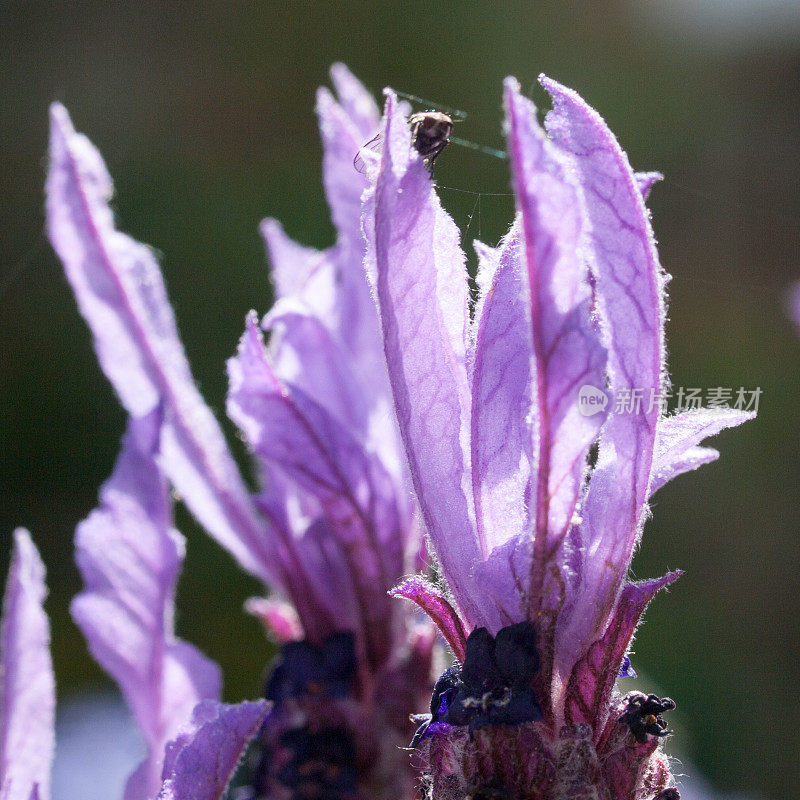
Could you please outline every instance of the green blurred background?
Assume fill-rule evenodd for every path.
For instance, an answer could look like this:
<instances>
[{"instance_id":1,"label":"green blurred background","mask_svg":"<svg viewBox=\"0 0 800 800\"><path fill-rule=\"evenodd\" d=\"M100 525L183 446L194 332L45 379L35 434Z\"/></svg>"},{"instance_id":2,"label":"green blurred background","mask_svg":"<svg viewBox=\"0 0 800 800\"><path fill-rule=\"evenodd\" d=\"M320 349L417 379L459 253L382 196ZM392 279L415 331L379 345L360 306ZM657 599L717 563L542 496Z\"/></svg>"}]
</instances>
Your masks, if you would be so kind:
<instances>
[{"instance_id":1,"label":"green blurred background","mask_svg":"<svg viewBox=\"0 0 800 800\"><path fill-rule=\"evenodd\" d=\"M541 104L545 99L534 83L541 70L580 91L607 119L638 169L661 169L667 180L653 190L651 205L663 263L672 276L668 340L675 386L763 388L759 420L718 438L723 459L673 483L657 495L634 572L647 578L681 566L686 576L654 604L636 641L635 665L679 704L676 746L720 788L795 799L800 778L796 711L800 664L798 509L800 505L800 340L784 316L784 295L789 282L799 278L800 10L795 2L686 0L480 3L469 0L354 2L19 2L0 0L0 375L0 567L5 575L9 537L15 525L29 526L49 568L56 668L62 695L104 681L68 616L68 601L80 587L71 557L73 528L90 510L114 460L125 419L94 358L88 334L41 228L48 103L58 98L105 155L116 186L119 225L161 252L166 280L196 377L208 401L222 414L225 392L224 361L233 351L248 309L267 310L271 287L256 224L266 215L276 216L300 241L321 247L334 241L320 182L320 145L313 112L314 92L334 60L344 60L376 93L387 84L470 112L458 134L486 145L499 146L501 78L513 73ZM270 649L255 622L241 614L241 602L257 589L181 510L178 523L189 538L189 557L179 591L179 631L222 664L230 700L257 694ZM513 213L508 188L506 163L452 146L436 167L444 202L469 240L477 234L494 244ZM476 198L452 188L487 193L474 210Z\"/></svg>"}]
</instances>

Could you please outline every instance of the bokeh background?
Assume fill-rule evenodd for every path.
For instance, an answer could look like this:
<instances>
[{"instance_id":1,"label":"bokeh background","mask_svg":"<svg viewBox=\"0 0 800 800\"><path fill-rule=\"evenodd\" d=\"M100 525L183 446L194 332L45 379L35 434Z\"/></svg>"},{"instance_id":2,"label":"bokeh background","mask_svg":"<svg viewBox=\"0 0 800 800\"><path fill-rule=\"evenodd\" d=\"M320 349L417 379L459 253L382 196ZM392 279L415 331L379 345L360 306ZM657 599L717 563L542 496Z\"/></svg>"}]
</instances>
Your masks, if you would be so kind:
<instances>
[{"instance_id":1,"label":"bokeh background","mask_svg":"<svg viewBox=\"0 0 800 800\"><path fill-rule=\"evenodd\" d=\"M762 387L759 420L718 438L722 459L659 492L634 571L641 578L681 566L686 577L652 605L636 643L635 665L649 677L645 688L669 693L679 703L672 746L694 762L719 790L781 800L798 797L797 688L800 681L800 413L800 339L783 312L786 287L799 276L800 4L792 0L581 0L506 2L392 0L370 3L143 0L133 3L0 0L0 569L4 575L13 526L29 526L48 566L55 660L61 697L104 684L67 612L80 583L71 559L73 527L88 513L113 463L125 418L95 362L89 338L42 228L48 103L60 99L104 154L116 182L120 226L163 253L163 269L195 375L207 400L223 415L225 358L232 354L248 309L267 310L272 298L257 224L266 214L280 218L293 237L319 248L333 243L333 233L320 184L320 146L313 109L314 92L334 60L344 60L376 93L387 84L470 112L458 134L487 146L500 146L500 80L513 73L535 99L546 102L535 81L541 70L580 91L607 119L638 169L661 169L667 180L655 188L650 201L664 265L672 275L668 337L673 383L685 387ZM181 510L178 523L189 539L189 557L180 586L178 630L223 665L228 699L257 695L270 648L255 622L241 613L242 601L257 589ZM494 244L507 227L512 212L506 163L452 146L436 166L442 197L469 242L476 235ZM229 424L232 445L245 455Z\"/></svg>"}]
</instances>

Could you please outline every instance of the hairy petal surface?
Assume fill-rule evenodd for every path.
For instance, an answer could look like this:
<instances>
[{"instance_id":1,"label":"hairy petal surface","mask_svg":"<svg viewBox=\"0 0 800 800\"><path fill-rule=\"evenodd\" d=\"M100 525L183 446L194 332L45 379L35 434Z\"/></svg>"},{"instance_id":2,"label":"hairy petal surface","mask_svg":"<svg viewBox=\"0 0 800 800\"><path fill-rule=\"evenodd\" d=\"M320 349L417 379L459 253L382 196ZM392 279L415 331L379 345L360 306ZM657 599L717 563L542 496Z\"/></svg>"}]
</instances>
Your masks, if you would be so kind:
<instances>
[{"instance_id":1,"label":"hairy petal surface","mask_svg":"<svg viewBox=\"0 0 800 800\"><path fill-rule=\"evenodd\" d=\"M54 750L55 685L49 648L51 631L42 605L47 593L45 582L45 568L27 530L15 530L11 563L4 596L2 619L0 626L0 799L5 800L28 800L33 797L50 800L50 773Z\"/></svg>"},{"instance_id":2,"label":"hairy petal surface","mask_svg":"<svg viewBox=\"0 0 800 800\"><path fill-rule=\"evenodd\" d=\"M380 124L380 112L373 96L365 86L353 75L345 64L339 62L333 64L330 70L330 74L337 94L338 100L351 122L357 129L361 137L369 138L376 133ZM351 165L355 154L354 152L351 156Z\"/></svg>"},{"instance_id":3,"label":"hairy petal surface","mask_svg":"<svg viewBox=\"0 0 800 800\"><path fill-rule=\"evenodd\" d=\"M482 249L480 280L485 283L480 295L472 373L471 462L478 534L485 559L493 549L527 531L533 438L530 414L533 392L530 319L522 270L522 244L519 226L515 224L496 252ZM495 262L488 276L489 262Z\"/></svg>"},{"instance_id":4,"label":"hairy petal surface","mask_svg":"<svg viewBox=\"0 0 800 800\"><path fill-rule=\"evenodd\" d=\"M555 611L561 600L552 598L545 584L574 516L585 473L588 450L603 422L604 414L582 415L579 405L579 391L582 386L604 387L606 354L591 323L591 293L581 249L581 209L577 192L566 177L566 165L540 129L533 104L521 95L517 81L508 78L505 89L509 151L515 192L520 213L526 278L528 283L532 334L531 350L535 366L535 383L533 401L536 470L532 478L532 504L535 509L534 543L528 588L529 618L534 619L541 612Z\"/></svg>"},{"instance_id":5,"label":"hairy petal surface","mask_svg":"<svg viewBox=\"0 0 800 800\"><path fill-rule=\"evenodd\" d=\"M470 400L465 358L469 319L467 277L456 227L437 199L424 161L411 151L410 130L393 94L388 92L383 130L384 148L374 194L374 221L365 218L364 229L373 232L377 290L386 357L399 425L408 455L412 478L428 531L458 605L470 624L479 624L483 618L471 585L471 569L481 556L475 533L468 443Z\"/></svg>"},{"instance_id":6,"label":"hairy petal surface","mask_svg":"<svg viewBox=\"0 0 800 800\"><path fill-rule=\"evenodd\" d=\"M401 525L394 499L394 485L377 457L366 450L363 443L340 422L300 389L278 379L269 362L255 319L251 314L236 358L229 362L230 385L229 412L267 468L277 470L316 501L335 534L348 565L348 569L371 658L379 664L387 654L383 649L387 643L386 620L391 617L390 601L384 592L402 575L407 533Z\"/></svg>"},{"instance_id":7,"label":"hairy petal surface","mask_svg":"<svg viewBox=\"0 0 800 800\"><path fill-rule=\"evenodd\" d=\"M390 595L406 598L417 604L433 621L441 632L457 659L463 661L465 653L466 640L467 636L462 621L455 610L442 592L432 584L419 577L412 577L391 590Z\"/></svg>"},{"instance_id":8,"label":"hairy petal surface","mask_svg":"<svg viewBox=\"0 0 800 800\"><path fill-rule=\"evenodd\" d=\"M279 221L267 217L260 224L259 229L265 244L270 263L270 272L277 299L292 298L305 304L321 319L329 325L333 324L336 299L335 272L333 265L326 252L303 246L295 242L287 235Z\"/></svg>"},{"instance_id":9,"label":"hairy petal surface","mask_svg":"<svg viewBox=\"0 0 800 800\"><path fill-rule=\"evenodd\" d=\"M392 403L376 310L362 266L364 246L360 243L357 250L340 244L322 252L306 249L290 240L275 220L262 221L261 230L266 243L279 296L279 301L264 321L265 328L279 328L271 338L269 349L274 368L279 377L300 386L330 411L349 421L365 438L403 488L408 484L406 461L399 457L400 443Z\"/></svg>"},{"instance_id":10,"label":"hairy petal surface","mask_svg":"<svg viewBox=\"0 0 800 800\"><path fill-rule=\"evenodd\" d=\"M566 722L573 724L588 723L599 737L609 711L611 694L626 652L632 640L636 628L647 606L657 592L677 579L682 573L678 571L670 573L659 579L625 584L604 636L594 643L574 667L568 683L565 707Z\"/></svg>"},{"instance_id":11,"label":"hairy petal surface","mask_svg":"<svg viewBox=\"0 0 800 800\"><path fill-rule=\"evenodd\" d=\"M357 380L351 365L352 360L338 336L325 326L322 321L301 302L286 299L277 301L266 317L262 325L273 333L270 339L270 361L275 373L281 380L297 387L348 427L366 437L368 433L369 411L369 398Z\"/></svg>"},{"instance_id":12,"label":"hairy petal surface","mask_svg":"<svg viewBox=\"0 0 800 800\"><path fill-rule=\"evenodd\" d=\"M361 195L368 186L367 178L354 167L354 158L366 141L377 132L380 119L377 107L372 100L371 132L364 132L365 120L360 127L355 119L341 106L326 87L317 90L317 110L324 150L323 163L323 181L334 224L341 239L356 250L361 249L360 213ZM358 270L352 269L353 277L358 276Z\"/></svg>"},{"instance_id":13,"label":"hairy petal surface","mask_svg":"<svg viewBox=\"0 0 800 800\"><path fill-rule=\"evenodd\" d=\"M172 526L169 489L156 461L160 421L158 410L141 419L131 419L113 475L100 490L100 505L76 529L76 560L86 588L72 603L72 614L87 640L92 655L118 683L148 746L147 759L128 781L125 800L147 800L159 790L164 745L189 718L193 707L201 700L219 697L221 680L218 668L195 648L175 638L173 628L175 586L184 554L184 540Z\"/></svg>"},{"instance_id":14,"label":"hairy petal surface","mask_svg":"<svg viewBox=\"0 0 800 800\"><path fill-rule=\"evenodd\" d=\"M343 64L334 64L330 74L339 97L337 102L326 88L319 88L317 95L317 108L323 145L323 181L334 224L337 230L337 245L326 252L331 260L335 276L337 320L336 334L346 343L371 387L368 393L376 400L388 399L389 394L376 312L362 265L365 247L361 226L361 196L368 187L368 178L355 169L354 158L359 149L377 133L380 121L379 111L371 95Z\"/></svg>"},{"instance_id":15,"label":"hairy petal surface","mask_svg":"<svg viewBox=\"0 0 800 800\"><path fill-rule=\"evenodd\" d=\"M249 743L258 731L267 715L270 705L266 700L231 705L225 705L207 701L200 704L195 708L190 725L168 744L165 758L163 784L158 795L159 800L221 800Z\"/></svg>"},{"instance_id":16,"label":"hairy petal surface","mask_svg":"<svg viewBox=\"0 0 800 800\"><path fill-rule=\"evenodd\" d=\"M639 172L635 173L635 178L637 186L645 202L649 197L650 191L655 184L661 181L664 177L662 173L655 171L649 172Z\"/></svg>"},{"instance_id":17,"label":"hairy petal surface","mask_svg":"<svg viewBox=\"0 0 800 800\"><path fill-rule=\"evenodd\" d=\"M567 671L592 640L604 629L623 581L646 515L646 506L660 404L650 401L651 394L660 392L664 367L664 280L639 183L617 141L600 116L574 92L544 77L541 82L552 97L555 105L545 122L552 139L570 158L582 192L588 222L587 253L596 284L597 308L608 353L608 376L612 403L625 392L640 393L642 403L631 411L610 414L602 430L597 460L582 513L580 578L569 621L559 634L559 667Z\"/></svg>"},{"instance_id":18,"label":"hairy petal surface","mask_svg":"<svg viewBox=\"0 0 800 800\"><path fill-rule=\"evenodd\" d=\"M259 507L269 521L275 544L276 558L279 562L287 595L296 609L305 637L319 644L332 633L343 628L355 630L358 625L358 612L353 596L351 577L334 529L324 520L319 504L286 478L279 469L274 468L262 460L265 487L258 499Z\"/></svg>"},{"instance_id":19,"label":"hairy petal surface","mask_svg":"<svg viewBox=\"0 0 800 800\"><path fill-rule=\"evenodd\" d=\"M699 409L680 413L664 418L659 421L649 492L650 496L668 482L679 475L697 468L718 458L719 454L716 449L699 446L701 441L722 431L727 428L734 427L754 418L755 414L734 409L718 408L720 409Z\"/></svg>"},{"instance_id":20,"label":"hairy petal surface","mask_svg":"<svg viewBox=\"0 0 800 800\"><path fill-rule=\"evenodd\" d=\"M163 411L160 453L161 465L192 512L216 539L233 554L244 568L264 579L272 577L262 528L219 426L195 386L179 337L159 267L151 250L115 229L109 202L114 188L102 158L87 138L75 132L65 108L55 103L51 110L50 166L47 184L47 225L50 239L61 260L83 316L92 331L99 362L131 417L142 417L160 405Z\"/></svg>"}]
</instances>

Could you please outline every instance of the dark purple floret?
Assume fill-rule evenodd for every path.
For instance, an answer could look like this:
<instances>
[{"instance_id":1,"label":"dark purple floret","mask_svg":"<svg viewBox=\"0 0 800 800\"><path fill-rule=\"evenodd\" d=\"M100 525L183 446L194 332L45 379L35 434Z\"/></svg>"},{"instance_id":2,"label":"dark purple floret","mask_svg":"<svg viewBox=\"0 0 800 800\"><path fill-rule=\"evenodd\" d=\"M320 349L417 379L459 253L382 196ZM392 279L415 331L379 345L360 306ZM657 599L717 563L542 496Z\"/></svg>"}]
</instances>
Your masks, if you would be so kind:
<instances>
[{"instance_id":1,"label":"dark purple floret","mask_svg":"<svg viewBox=\"0 0 800 800\"><path fill-rule=\"evenodd\" d=\"M446 714L455 689L459 685L462 666L457 659L436 681L430 702L430 714L413 715L412 720L419 723L418 727L410 744L412 748L416 747L430 727L432 723L440 721Z\"/></svg>"},{"instance_id":2,"label":"dark purple floret","mask_svg":"<svg viewBox=\"0 0 800 800\"><path fill-rule=\"evenodd\" d=\"M280 748L289 752L288 760L282 757L283 764L271 778L272 771L278 757L276 751L269 747L264 747L252 779L252 793L248 795L249 800L272 797L274 790L271 780L277 779L291 794L292 800L349 800L357 795L357 779L356 750L351 734L346 728L339 726L326 727L313 732L307 725L287 731L280 736Z\"/></svg>"},{"instance_id":3,"label":"dark purple floret","mask_svg":"<svg viewBox=\"0 0 800 800\"><path fill-rule=\"evenodd\" d=\"M539 669L540 661L536 643L536 635L534 625L529 622L521 622L501 629L496 636L494 657L498 669L511 688L523 689L528 687L533 677Z\"/></svg>"},{"instance_id":4,"label":"dark purple floret","mask_svg":"<svg viewBox=\"0 0 800 800\"><path fill-rule=\"evenodd\" d=\"M436 722L456 726L469 726L470 730L489 725L516 725L542 719L542 708L531 685L540 666L534 626L527 621L502 628L494 638L484 627L474 629L467 639L463 666L457 662L442 674L435 686L431 703L431 716L424 721L414 736L411 746L416 746Z\"/></svg>"},{"instance_id":5,"label":"dark purple floret","mask_svg":"<svg viewBox=\"0 0 800 800\"><path fill-rule=\"evenodd\" d=\"M282 738L281 743L292 751L291 760L278 772L278 777L283 784L292 790L295 800L344 800L355 796L357 789L357 775L355 749L350 733L344 727L326 728L313 733L307 727L288 731Z\"/></svg>"},{"instance_id":6,"label":"dark purple floret","mask_svg":"<svg viewBox=\"0 0 800 800\"><path fill-rule=\"evenodd\" d=\"M447 702L446 697L451 696L447 693L457 686L460 678L462 667L460 661L455 661L455 663L442 674L437 681L434 687L431 700L431 715L435 716L441 712L443 705L446 707Z\"/></svg>"},{"instance_id":7,"label":"dark purple floret","mask_svg":"<svg viewBox=\"0 0 800 800\"><path fill-rule=\"evenodd\" d=\"M296 698L306 695L335 698L343 698L351 696L356 667L354 634L346 632L333 634L324 641L320 648L305 640L287 643L282 649L280 657L268 680L265 694L267 698L277 704L289 698Z\"/></svg>"}]
</instances>

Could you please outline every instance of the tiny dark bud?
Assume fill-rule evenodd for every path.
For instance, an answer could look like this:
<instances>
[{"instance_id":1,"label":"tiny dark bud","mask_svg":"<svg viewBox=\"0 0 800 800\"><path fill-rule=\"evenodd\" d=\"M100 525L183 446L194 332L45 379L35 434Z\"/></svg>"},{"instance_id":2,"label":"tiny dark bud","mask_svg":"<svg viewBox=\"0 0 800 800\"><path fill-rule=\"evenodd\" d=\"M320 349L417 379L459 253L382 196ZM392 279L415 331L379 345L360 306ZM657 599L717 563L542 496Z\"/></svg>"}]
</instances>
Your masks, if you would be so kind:
<instances>
[{"instance_id":1,"label":"tiny dark bud","mask_svg":"<svg viewBox=\"0 0 800 800\"><path fill-rule=\"evenodd\" d=\"M468 727L471 735L476 729L489 725L519 725L542 718L542 708L532 686L540 663L534 626L527 621L502 628L494 638L485 627L475 628L467 639L463 665L456 662L440 676L436 683L431 700L431 717L424 719L414 735L411 746L416 747L436 729L436 723Z\"/></svg>"},{"instance_id":2,"label":"tiny dark bud","mask_svg":"<svg viewBox=\"0 0 800 800\"><path fill-rule=\"evenodd\" d=\"M636 741L642 744L646 743L648 734L658 737L664 737L672 733L668 728L666 723L660 714L675 709L676 705L674 701L669 698L660 698L655 694L646 695L639 693L634 693L628 696L626 707L620 717L620 722L627 724Z\"/></svg>"}]
</instances>

